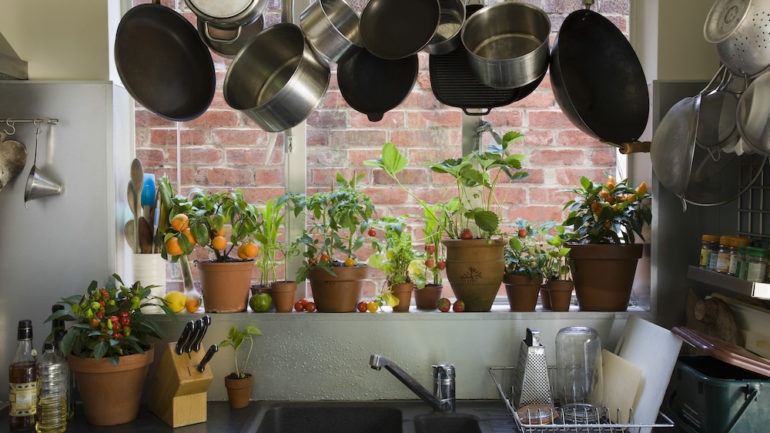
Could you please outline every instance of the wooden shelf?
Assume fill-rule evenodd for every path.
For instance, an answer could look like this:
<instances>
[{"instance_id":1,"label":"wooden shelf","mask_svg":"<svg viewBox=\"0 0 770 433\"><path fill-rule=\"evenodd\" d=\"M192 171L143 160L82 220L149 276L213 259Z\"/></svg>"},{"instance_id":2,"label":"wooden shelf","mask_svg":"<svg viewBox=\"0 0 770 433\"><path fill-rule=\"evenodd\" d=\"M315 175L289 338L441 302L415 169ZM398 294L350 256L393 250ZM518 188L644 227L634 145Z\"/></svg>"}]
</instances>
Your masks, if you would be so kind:
<instances>
[{"instance_id":1,"label":"wooden shelf","mask_svg":"<svg viewBox=\"0 0 770 433\"><path fill-rule=\"evenodd\" d=\"M689 280L702 283L746 296L762 299L770 300L770 284L766 283L756 283L713 271L706 270L696 266L689 266L687 276Z\"/></svg>"}]
</instances>

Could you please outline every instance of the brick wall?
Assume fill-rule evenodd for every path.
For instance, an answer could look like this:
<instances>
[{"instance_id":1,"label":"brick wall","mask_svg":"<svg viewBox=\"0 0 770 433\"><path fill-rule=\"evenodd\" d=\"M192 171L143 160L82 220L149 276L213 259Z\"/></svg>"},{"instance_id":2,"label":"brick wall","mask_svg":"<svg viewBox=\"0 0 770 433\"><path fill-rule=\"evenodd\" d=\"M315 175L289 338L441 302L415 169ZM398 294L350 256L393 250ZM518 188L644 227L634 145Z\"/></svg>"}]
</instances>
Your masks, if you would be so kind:
<instances>
[{"instance_id":1,"label":"brick wall","mask_svg":"<svg viewBox=\"0 0 770 433\"><path fill-rule=\"evenodd\" d=\"M308 193L328 187L336 171L348 175L354 171L365 173L364 186L383 216L415 211L416 205L407 195L392 187L390 179L382 173L362 165L364 160L376 158L383 143L391 140L411 161L402 179L424 199L441 200L450 196L450 179L430 172L422 163L460 156L461 130L461 110L439 104L430 90L427 53L420 53L420 68L418 80L408 98L397 108L387 113L381 122L372 123L363 115L349 108L338 90L334 65L329 90L317 108L307 119L307 169ZM136 106L136 153L148 171L161 176L164 172L176 184L176 170L181 168L181 189L184 193L195 186L211 191L236 187L243 189L249 200L260 203L283 192L283 135L278 133L272 155L266 155L271 135L257 128L248 118L225 103L221 90L229 59L213 54L217 76L217 91L210 109L199 118L181 125L181 164L176 158L176 125ZM494 110L484 117L500 134L514 129L527 135L516 147L516 152L528 155L523 167L531 176L523 181L501 185L498 189L498 196L504 204L503 215L510 220L520 217L534 221L560 219L562 205L568 198L560 189L576 184L582 174L597 181L615 168L615 151L574 128L556 105L547 76L537 90L521 101ZM552 42L566 14L583 6L580 0L527 0L548 12L552 23ZM629 0L597 0L594 9L612 20L625 34L628 30ZM279 21L280 0L270 0L265 17L267 26ZM174 7L195 23L195 17L181 0L162 0L166 6ZM348 0L360 13L367 0ZM177 267L170 267L170 280L179 281ZM367 288L368 295L374 292L375 282ZM135 3L145 3L149 0L135 0Z\"/></svg>"}]
</instances>

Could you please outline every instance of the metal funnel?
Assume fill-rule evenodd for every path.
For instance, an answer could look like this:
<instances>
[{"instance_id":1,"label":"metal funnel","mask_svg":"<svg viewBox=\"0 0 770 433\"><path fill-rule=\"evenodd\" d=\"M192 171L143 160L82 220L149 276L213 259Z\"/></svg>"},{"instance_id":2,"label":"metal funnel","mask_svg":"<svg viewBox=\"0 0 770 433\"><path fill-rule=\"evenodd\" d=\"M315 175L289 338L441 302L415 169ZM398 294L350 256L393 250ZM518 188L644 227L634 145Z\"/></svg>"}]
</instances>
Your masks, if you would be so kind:
<instances>
[{"instance_id":1,"label":"metal funnel","mask_svg":"<svg viewBox=\"0 0 770 433\"><path fill-rule=\"evenodd\" d=\"M51 179L37 167L33 165L28 176L26 186L24 197L25 204L26 202L48 196L62 194L64 190L64 186Z\"/></svg>"}]
</instances>

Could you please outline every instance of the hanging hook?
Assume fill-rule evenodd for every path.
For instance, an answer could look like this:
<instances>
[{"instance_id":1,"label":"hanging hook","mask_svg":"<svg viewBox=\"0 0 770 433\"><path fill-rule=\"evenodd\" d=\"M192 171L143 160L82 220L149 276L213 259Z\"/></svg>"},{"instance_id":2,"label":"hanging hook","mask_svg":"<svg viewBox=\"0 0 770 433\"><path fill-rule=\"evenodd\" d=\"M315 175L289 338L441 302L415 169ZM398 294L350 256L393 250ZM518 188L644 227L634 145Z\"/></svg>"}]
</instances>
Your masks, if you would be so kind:
<instances>
[{"instance_id":1,"label":"hanging hook","mask_svg":"<svg viewBox=\"0 0 770 433\"><path fill-rule=\"evenodd\" d=\"M10 130L6 128L4 131L8 136L14 135L16 131L15 126L15 122L7 118L6 123L6 124L8 128L12 128Z\"/></svg>"}]
</instances>

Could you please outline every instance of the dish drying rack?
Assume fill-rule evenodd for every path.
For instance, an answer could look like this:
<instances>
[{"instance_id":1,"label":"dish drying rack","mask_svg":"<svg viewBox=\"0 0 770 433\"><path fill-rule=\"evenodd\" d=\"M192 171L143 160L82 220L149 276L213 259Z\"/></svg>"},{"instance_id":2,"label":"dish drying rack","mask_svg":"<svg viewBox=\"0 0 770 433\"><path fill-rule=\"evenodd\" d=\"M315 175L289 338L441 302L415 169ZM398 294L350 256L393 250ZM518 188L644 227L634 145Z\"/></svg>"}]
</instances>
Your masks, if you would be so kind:
<instances>
[{"instance_id":1,"label":"dish drying rack","mask_svg":"<svg viewBox=\"0 0 770 433\"><path fill-rule=\"evenodd\" d=\"M642 429L655 428L667 428L675 426L673 421L664 414L660 412L658 419L663 421L655 424L637 424L633 422L633 410L629 409L628 417L629 423L610 423L611 411L607 408L596 408L592 411L587 409L580 410L576 409L568 410L554 408L550 413L546 413L548 419L553 420L546 424L538 424L539 420L533 419L531 423L521 418L512 404L513 399L516 367L489 367L488 371L494 382L499 394L515 424L517 431L524 433L551 433L555 432L574 433L640 433ZM616 419L621 419L620 408L615 411ZM554 368L549 367L549 376L553 377ZM527 414L534 418L537 414ZM554 384L553 379L549 383Z\"/></svg>"}]
</instances>

